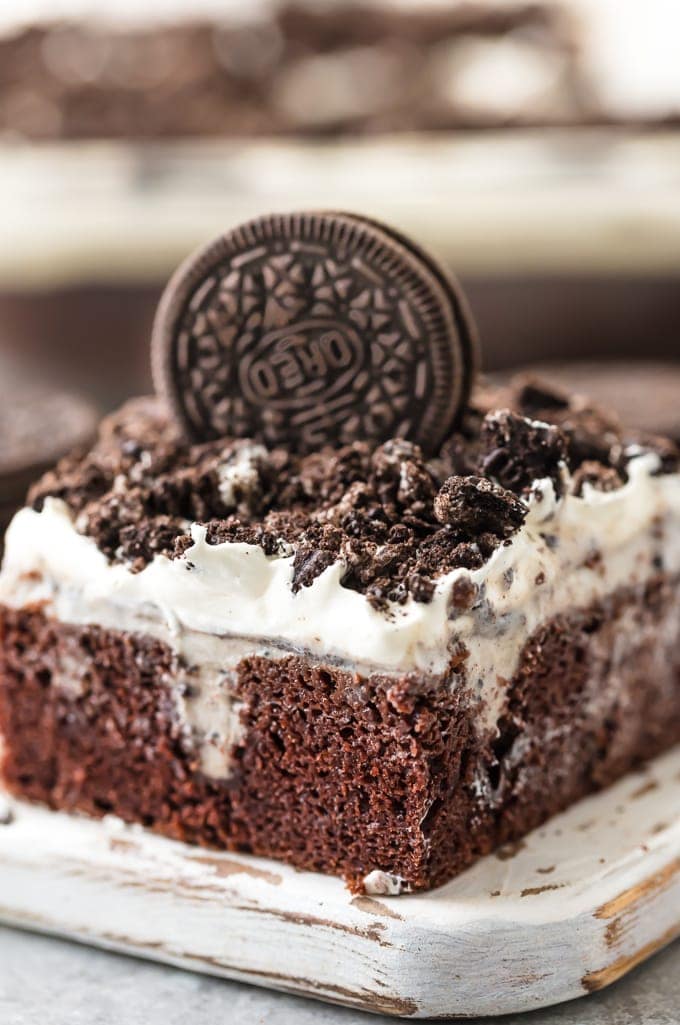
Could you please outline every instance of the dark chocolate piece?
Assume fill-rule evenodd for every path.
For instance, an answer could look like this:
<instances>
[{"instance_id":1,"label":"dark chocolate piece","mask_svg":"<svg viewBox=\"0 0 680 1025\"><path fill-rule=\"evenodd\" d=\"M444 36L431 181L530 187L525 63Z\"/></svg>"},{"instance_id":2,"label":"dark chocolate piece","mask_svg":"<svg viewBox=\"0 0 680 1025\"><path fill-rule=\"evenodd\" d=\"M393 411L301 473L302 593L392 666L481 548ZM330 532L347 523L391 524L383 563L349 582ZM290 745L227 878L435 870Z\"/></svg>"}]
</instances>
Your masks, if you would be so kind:
<instances>
[{"instance_id":1,"label":"dark chocolate piece","mask_svg":"<svg viewBox=\"0 0 680 1025\"><path fill-rule=\"evenodd\" d=\"M508 410L501 410L487 415L482 425L481 434L482 448L478 465L479 472L497 481L501 486L519 494L528 490L534 481L548 477L552 480L557 494L562 494L561 468L567 458L567 439L558 427L519 416Z\"/></svg>"},{"instance_id":2,"label":"dark chocolate piece","mask_svg":"<svg viewBox=\"0 0 680 1025\"><path fill-rule=\"evenodd\" d=\"M174 276L161 301L154 328L154 373L158 388L167 397L182 427L195 440L248 437L305 452L327 443L346 444L358 439L379 442L396 436L414 439L427 451L435 451L457 421L468 400L474 368L475 329L457 287L415 244L406 245L399 236L355 215L306 213L265 216L231 231L191 258Z\"/></svg>"}]
</instances>

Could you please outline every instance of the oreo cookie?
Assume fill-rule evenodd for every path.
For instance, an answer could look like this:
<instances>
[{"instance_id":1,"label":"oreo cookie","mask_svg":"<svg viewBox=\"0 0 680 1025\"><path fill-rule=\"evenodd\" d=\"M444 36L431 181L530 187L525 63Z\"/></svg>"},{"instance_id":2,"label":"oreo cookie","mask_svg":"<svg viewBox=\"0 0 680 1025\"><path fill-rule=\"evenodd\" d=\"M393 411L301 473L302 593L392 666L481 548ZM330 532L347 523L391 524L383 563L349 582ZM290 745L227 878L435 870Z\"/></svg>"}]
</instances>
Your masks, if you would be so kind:
<instances>
[{"instance_id":1,"label":"oreo cookie","mask_svg":"<svg viewBox=\"0 0 680 1025\"><path fill-rule=\"evenodd\" d=\"M153 365L155 382L189 437L199 442L228 436L249 437L303 452L362 439L377 443L392 437L407 437L429 451L435 451L451 430L467 403L476 366L476 333L461 292L430 257L394 230L360 216L325 212L265 216L232 230L189 259L174 275L160 302L153 331Z\"/></svg>"},{"instance_id":2,"label":"oreo cookie","mask_svg":"<svg viewBox=\"0 0 680 1025\"><path fill-rule=\"evenodd\" d=\"M465 295L457 278L434 257L413 240L397 229L375 218L343 212L339 212L340 216L349 217L360 223L369 223L377 229L390 236L394 241L407 249L430 270L442 287L450 304L450 313L459 330L459 338L463 351L461 366L464 374L463 391L467 402L480 369L480 352L477 327Z\"/></svg>"}]
</instances>

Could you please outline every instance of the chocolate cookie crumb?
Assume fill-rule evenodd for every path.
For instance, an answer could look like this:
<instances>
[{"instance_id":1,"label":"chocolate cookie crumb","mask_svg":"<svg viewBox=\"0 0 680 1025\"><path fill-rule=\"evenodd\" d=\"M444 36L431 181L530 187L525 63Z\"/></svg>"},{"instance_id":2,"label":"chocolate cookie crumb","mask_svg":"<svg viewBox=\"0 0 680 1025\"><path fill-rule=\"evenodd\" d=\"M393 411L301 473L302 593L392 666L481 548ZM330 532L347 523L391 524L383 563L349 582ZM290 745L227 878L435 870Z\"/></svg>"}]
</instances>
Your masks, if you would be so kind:
<instances>
[{"instance_id":1,"label":"chocolate cookie crumb","mask_svg":"<svg viewBox=\"0 0 680 1025\"><path fill-rule=\"evenodd\" d=\"M451 525L464 536L471 539L483 532L488 532L500 538L510 537L523 523L527 513L527 506L513 494L489 480L475 476L459 477L449 477L441 488L434 501L435 516L439 522Z\"/></svg>"},{"instance_id":2,"label":"chocolate cookie crumb","mask_svg":"<svg viewBox=\"0 0 680 1025\"><path fill-rule=\"evenodd\" d=\"M335 558L331 552L302 546L296 551L293 566L293 577L292 588L295 593L302 588L310 586L323 571L333 564Z\"/></svg>"},{"instance_id":3,"label":"chocolate cookie crumb","mask_svg":"<svg viewBox=\"0 0 680 1025\"><path fill-rule=\"evenodd\" d=\"M556 411L569 409L570 401L568 394L560 389L539 378L528 377L530 378L517 377L514 382L517 392L517 404L522 413L529 417L536 418L550 410Z\"/></svg>"},{"instance_id":4,"label":"chocolate cookie crumb","mask_svg":"<svg viewBox=\"0 0 680 1025\"><path fill-rule=\"evenodd\" d=\"M472 607L479 593L479 586L466 576L460 576L454 581L450 591L448 611L449 611L449 618L455 618L460 612L465 611Z\"/></svg>"},{"instance_id":5,"label":"chocolate cookie crumb","mask_svg":"<svg viewBox=\"0 0 680 1025\"><path fill-rule=\"evenodd\" d=\"M550 478L554 484L556 495L561 495L563 488L561 468L567 457L567 441L563 432L557 427L520 416L506 409L486 415L481 430L481 449L477 472L496 481L503 487L517 494L525 493L537 479Z\"/></svg>"}]
</instances>

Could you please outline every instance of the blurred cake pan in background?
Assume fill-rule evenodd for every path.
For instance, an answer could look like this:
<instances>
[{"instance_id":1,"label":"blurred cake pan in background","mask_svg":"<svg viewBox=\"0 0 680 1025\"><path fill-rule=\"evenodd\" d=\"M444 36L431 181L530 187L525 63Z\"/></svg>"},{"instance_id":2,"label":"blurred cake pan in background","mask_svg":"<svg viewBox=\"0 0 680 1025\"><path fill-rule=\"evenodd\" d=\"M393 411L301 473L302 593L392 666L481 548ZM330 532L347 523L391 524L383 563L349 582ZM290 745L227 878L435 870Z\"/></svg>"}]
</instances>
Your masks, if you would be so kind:
<instances>
[{"instance_id":1,"label":"blurred cake pan in background","mask_svg":"<svg viewBox=\"0 0 680 1025\"><path fill-rule=\"evenodd\" d=\"M3 359L0 363L0 553L2 549L2 535L12 516L24 502L30 484L65 454L92 441L99 417L98 412L90 402L70 392L58 391L37 381L35 374L28 379Z\"/></svg>"},{"instance_id":2,"label":"blurred cake pan in background","mask_svg":"<svg viewBox=\"0 0 680 1025\"><path fill-rule=\"evenodd\" d=\"M175 0L156 0L152 5L122 0L114 5L93 0L25 0L0 7L0 134L10 139L75 139L332 135L541 125L677 123L680 88L677 75L672 1L648 0L643 9L633 0L286 0L195 0L190 6Z\"/></svg>"},{"instance_id":3,"label":"blurred cake pan in background","mask_svg":"<svg viewBox=\"0 0 680 1025\"><path fill-rule=\"evenodd\" d=\"M609 358L677 358L680 315L680 139L673 134L601 137L572 132L548 135L532 132L447 139L420 136L319 143L254 141L247 145L210 142L139 147L110 143L11 148L0 163L0 199L5 244L0 250L0 345L69 387L85 388L107 407L149 386L146 347L153 312L163 281L182 256L216 233L264 209L345 208L371 211L431 247L459 274L476 310L484 342L487 371L543 360Z\"/></svg>"},{"instance_id":4,"label":"blurred cake pan in background","mask_svg":"<svg viewBox=\"0 0 680 1025\"><path fill-rule=\"evenodd\" d=\"M83 388L107 408L150 386L145 347L161 284L186 251L262 209L349 208L381 216L433 249L459 274L478 314L489 371L543 359L677 357L680 319L680 138L675 130L680 97L669 31L639 53L633 42L659 32L660 18L641 17L639 5L571 0L407 3L385 0L290 3L201 0L190 7L170 0L142 9L132 0L111 7L88 0L30 0L0 10L0 208L4 244L0 248L0 349L68 387Z\"/></svg>"},{"instance_id":5,"label":"blurred cake pan in background","mask_svg":"<svg viewBox=\"0 0 680 1025\"><path fill-rule=\"evenodd\" d=\"M433 0L407 4L381 0L250 2L199 0L188 7L167 0L142 8L124 0L113 11L87 0L32 0L0 15L0 136L37 140L123 138L128 139L300 135L333 135L454 129L519 124L565 124L599 116L579 50L579 25L562 0L530 3L519 0L449 3Z\"/></svg>"}]
</instances>

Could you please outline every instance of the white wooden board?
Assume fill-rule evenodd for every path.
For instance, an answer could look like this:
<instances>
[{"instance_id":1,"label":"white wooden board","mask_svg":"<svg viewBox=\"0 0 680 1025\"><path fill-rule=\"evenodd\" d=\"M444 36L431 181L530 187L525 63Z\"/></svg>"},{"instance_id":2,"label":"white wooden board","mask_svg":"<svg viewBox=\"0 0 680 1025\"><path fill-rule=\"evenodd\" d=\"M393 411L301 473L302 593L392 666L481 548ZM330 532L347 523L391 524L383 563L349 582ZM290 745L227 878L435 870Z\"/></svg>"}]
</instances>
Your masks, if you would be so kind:
<instances>
[{"instance_id":1,"label":"white wooden board","mask_svg":"<svg viewBox=\"0 0 680 1025\"><path fill-rule=\"evenodd\" d=\"M217 854L167 841L115 820L99 822L56 814L8 800L11 822L0 827L0 920L201 971L384 1013L417 1017L496 1014L545 1006L591 992L614 981L680 933L680 752L679 748L601 795L585 800L518 845L487 858L450 884L428 894L387 898L351 897L341 882L253 857Z\"/></svg>"}]
</instances>

